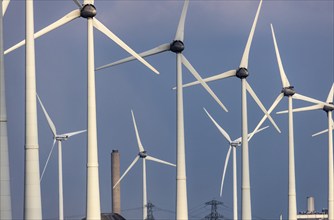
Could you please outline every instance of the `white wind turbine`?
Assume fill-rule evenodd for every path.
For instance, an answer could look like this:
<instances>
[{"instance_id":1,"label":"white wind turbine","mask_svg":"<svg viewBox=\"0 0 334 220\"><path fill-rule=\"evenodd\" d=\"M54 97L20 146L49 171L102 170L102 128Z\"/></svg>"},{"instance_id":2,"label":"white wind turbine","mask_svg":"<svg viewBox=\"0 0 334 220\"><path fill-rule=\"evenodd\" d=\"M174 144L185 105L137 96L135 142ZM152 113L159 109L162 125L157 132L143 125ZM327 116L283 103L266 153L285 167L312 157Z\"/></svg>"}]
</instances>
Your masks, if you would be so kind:
<instances>
[{"instance_id":1,"label":"white wind turbine","mask_svg":"<svg viewBox=\"0 0 334 220\"><path fill-rule=\"evenodd\" d=\"M137 142L139 150L138 154L133 161L113 187L114 189L121 181L131 169L139 159L142 159L143 163L143 220L147 219L147 195L146 176L146 160L148 160L168 165L173 166L177 166L173 164L156 158L148 155L143 146L141 142L136 123L134 114L132 110L131 111L132 117L136 135Z\"/></svg>"},{"instance_id":2,"label":"white wind turbine","mask_svg":"<svg viewBox=\"0 0 334 220\"><path fill-rule=\"evenodd\" d=\"M11 200L10 179L9 154L8 142L7 129L7 117L6 106L5 83L5 79L4 56L4 41L3 34L4 36L3 27L3 17L9 4L9 0L7 1L0 0L0 61L0 171L1 169L0 176L0 219L12 220Z\"/></svg>"},{"instance_id":3,"label":"white wind turbine","mask_svg":"<svg viewBox=\"0 0 334 220\"><path fill-rule=\"evenodd\" d=\"M278 127L265 108L251 87L246 80L249 74L248 71L248 61L250 49L256 26L262 4L262 0L261 0L258 7L246 45L243 54L239 67L237 69L228 71L214 76L203 79L205 82L209 82L234 76L241 79L241 84L242 118L242 219L247 220L252 219L251 208L250 176L249 171L249 164L248 135L247 103L247 90L252 97L274 126L279 133L280 131ZM197 84L200 82L196 81L191 83L185 84L184 87L192 86ZM258 128L254 130L256 132ZM253 131L252 135L255 133Z\"/></svg>"},{"instance_id":4,"label":"white wind turbine","mask_svg":"<svg viewBox=\"0 0 334 220\"><path fill-rule=\"evenodd\" d=\"M177 161L177 173L176 182L177 186L176 199L176 219L180 219L184 220L188 219L187 189L186 180L186 168L184 126L183 96L182 79L182 63L191 73L202 85L209 93L219 104L223 109L227 112L226 108L210 88L203 80L198 73L182 53L184 49L184 30L186 15L189 3L189 0L185 0L174 40L170 43L166 43L158 46L150 50L143 52L138 55L145 57L168 51L176 53L177 91ZM109 67L127 62L136 59L133 57L129 57L124 59L105 65L96 69L96 70L100 70Z\"/></svg>"},{"instance_id":5,"label":"white wind turbine","mask_svg":"<svg viewBox=\"0 0 334 220\"><path fill-rule=\"evenodd\" d=\"M220 196L222 196L223 186L227 167L228 163L230 157L231 149L233 150L233 218L234 220L238 220L238 213L237 192L237 169L236 148L240 146L241 146L242 142L241 140L242 138L240 137L232 141L229 135L214 119L208 112L204 107L205 112L221 133L226 139L229 143L229 149L227 153L222 178L220 192ZM259 129L256 132L254 129L254 134L259 132L269 127L270 126L266 126L266 127ZM247 136L250 137L250 134ZM250 138L248 138L249 142Z\"/></svg>"},{"instance_id":6,"label":"white wind turbine","mask_svg":"<svg viewBox=\"0 0 334 220\"><path fill-rule=\"evenodd\" d=\"M55 126L49 115L46 110L41 100L38 95L37 95L40 105L47 120L50 129L53 135L53 137L54 141L46 162L41 175L41 182L43 178L43 176L54 148L56 141L58 144L58 174L59 204L59 218L60 220L64 219L63 192L63 184L62 163L62 141L66 141L69 138L75 135L85 132L87 130L84 130L73 132L61 134L57 134L57 131Z\"/></svg>"},{"instance_id":7,"label":"white wind turbine","mask_svg":"<svg viewBox=\"0 0 334 220\"><path fill-rule=\"evenodd\" d=\"M269 107L268 113L270 114L283 98L284 96L288 96L288 113L289 135L289 187L288 198L289 196L288 203L289 204L288 211L288 220L296 220L297 218L296 190L295 181L295 164L294 157L294 141L293 118L293 114L292 99L297 99L317 104L321 104L330 107L334 107L333 105L318 101L318 100L296 93L293 86L291 86L285 73L278 48L274 31L273 27L271 24L272 35L274 43L277 60L281 79L283 88L282 88L281 92L276 99L270 108ZM267 117L268 116L264 116L259 123L256 128L256 129L260 127Z\"/></svg>"},{"instance_id":8,"label":"white wind turbine","mask_svg":"<svg viewBox=\"0 0 334 220\"><path fill-rule=\"evenodd\" d=\"M328 219L330 220L334 220L334 176L333 149L333 125L332 112L334 109L334 105L333 107L322 104L316 104L311 106L293 109L293 112L299 112L315 110L321 109L326 112L328 119L328 128L325 132L329 131L328 132ZM326 103L331 104L333 104L334 92L334 82L327 97L326 102ZM277 114L287 113L289 111L280 111L282 112L277 112ZM315 136L321 133L321 132L318 133L311 136Z\"/></svg>"},{"instance_id":9,"label":"white wind turbine","mask_svg":"<svg viewBox=\"0 0 334 220\"><path fill-rule=\"evenodd\" d=\"M94 0L84 0L82 6L78 0L73 0L79 8L72 11L57 21L53 23L34 34L33 27L33 22L31 22L33 18L30 14L33 9L32 0L26 0L30 7L27 13L31 18L26 20L29 21L31 25L31 31L27 32L27 36L29 34L31 41L77 18L81 17L87 19L87 76L88 80L87 87L87 124L88 122L87 131L87 185L86 183L87 190L86 217L87 219L98 220L101 218L100 213L100 199L99 184L98 161L97 131L96 116L96 104L95 87L94 40L93 27L94 27L103 33L125 50L139 60L158 75L158 71L149 64L98 20L94 18L96 14L96 9L94 5ZM36 107L36 97L35 99L36 90L34 87L34 90L30 92L28 100L34 99L34 102L26 102ZM24 40L5 51L5 54L12 51L28 42ZM32 217L32 219L41 219L41 213L40 216ZM40 192L40 186L38 180L38 189ZM35 86L35 76L33 76L34 84ZM35 54L30 52L26 54ZM35 204L34 202L30 202L30 204ZM36 123L37 128L37 120L35 117ZM34 94L34 98L32 98L32 94ZM37 170L33 172L37 174ZM29 146L34 146L30 144Z\"/></svg>"}]
</instances>

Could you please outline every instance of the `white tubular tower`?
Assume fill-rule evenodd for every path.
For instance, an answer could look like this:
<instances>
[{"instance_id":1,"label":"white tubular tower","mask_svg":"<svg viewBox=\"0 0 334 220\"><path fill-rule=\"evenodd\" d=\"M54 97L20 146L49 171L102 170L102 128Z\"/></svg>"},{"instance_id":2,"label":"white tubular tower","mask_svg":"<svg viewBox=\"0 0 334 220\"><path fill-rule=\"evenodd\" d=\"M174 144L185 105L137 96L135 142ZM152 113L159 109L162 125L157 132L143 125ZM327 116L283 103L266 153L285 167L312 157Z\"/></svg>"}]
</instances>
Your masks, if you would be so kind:
<instances>
[{"instance_id":1,"label":"white tubular tower","mask_svg":"<svg viewBox=\"0 0 334 220\"><path fill-rule=\"evenodd\" d=\"M7 128L6 100L5 95L5 77L4 62L3 25L3 13L0 13L0 171L1 169L0 176L0 220L12 220L11 205L10 178L9 159L8 143ZM0 0L0 12L4 11L3 10L2 5L4 1Z\"/></svg>"},{"instance_id":2,"label":"white tubular tower","mask_svg":"<svg viewBox=\"0 0 334 220\"><path fill-rule=\"evenodd\" d=\"M38 140L37 114L36 97L36 85L35 62L34 30L34 21L33 0L26 0L26 65L25 106L25 165L24 196L24 219L38 220L42 218L41 191L40 186L39 151Z\"/></svg>"}]
</instances>

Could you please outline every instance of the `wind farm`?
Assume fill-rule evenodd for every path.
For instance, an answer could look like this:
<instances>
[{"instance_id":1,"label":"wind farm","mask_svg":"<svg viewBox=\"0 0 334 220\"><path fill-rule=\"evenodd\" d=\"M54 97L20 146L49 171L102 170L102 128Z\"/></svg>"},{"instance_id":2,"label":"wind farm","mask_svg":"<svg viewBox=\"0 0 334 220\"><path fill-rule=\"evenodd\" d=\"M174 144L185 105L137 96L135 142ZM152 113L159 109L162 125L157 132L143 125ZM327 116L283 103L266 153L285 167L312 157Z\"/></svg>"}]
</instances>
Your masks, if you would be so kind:
<instances>
[{"instance_id":1,"label":"wind farm","mask_svg":"<svg viewBox=\"0 0 334 220\"><path fill-rule=\"evenodd\" d=\"M191 63L199 77L195 78L186 66L182 67L182 84L210 77L214 74L229 70L238 70L260 1L140 1L97 1L93 3L97 13L93 20L97 19L108 29L124 42L161 74L156 74L140 62L134 61L98 70L103 65L120 60L130 55L99 30L94 28L94 67L96 107L96 127L100 212L106 213L111 211L110 151L117 149L120 153L121 175L133 160L138 148L130 111L134 109L141 140L148 153L178 166L177 153L177 96L178 90L172 90L176 85L176 56L186 56L184 63ZM249 166L252 219L278 219L282 212L283 219L288 219L288 148L288 114L278 115L275 112L287 109L288 99L283 99L275 109L268 111L283 87L270 23L275 29L275 35L286 76L299 93L331 105L325 100L333 83L333 11L333 1L264 1L261 6L249 53L247 82L281 132L280 134L270 120L265 120L261 127L271 126L264 131L255 135L249 143ZM201 210L196 207L212 199L224 202L222 213L226 219L233 219L233 176L231 163L226 171L222 198L219 194L224 163L229 149L227 143L203 111L204 106L232 138L242 136L241 87L239 79L234 76L214 82L206 82L205 88L198 86L183 88L184 150L185 154L187 219L200 219L207 215L208 207ZM36 87L49 114L59 130L73 131L88 128L87 71L87 19L78 18L35 39ZM328 128L328 119L318 111L310 111L306 113L293 113L296 193L296 212L305 209L305 197L315 196L317 211L328 207L328 132L313 138L314 133ZM24 195L25 97L25 45L3 55L6 90L6 100L12 212L13 219L24 219L23 207ZM86 217L87 195L87 159L87 133L83 133L63 143L64 219L81 219ZM147 162L147 201L162 209L153 210L155 219L177 219L177 168ZM121 182L122 216L128 219L142 219L143 192L142 187L142 164L139 160ZM58 167L57 154L52 154L41 184L41 203L43 219L58 219ZM10 1L3 19L4 52L25 38L25 1ZM38 32L82 5L70 1L34 1L34 31ZM52 134L37 100L37 115L40 174L52 146ZM160 53L153 56L145 56L140 53L163 43L170 45L176 38L182 14L186 14L184 21L184 49L180 54ZM265 114L255 101L247 94L248 134L256 127ZM242 220L242 145L237 150L238 218ZM304 107L312 104L294 99L293 109ZM206 89L215 94L213 99Z\"/></svg>"}]
</instances>

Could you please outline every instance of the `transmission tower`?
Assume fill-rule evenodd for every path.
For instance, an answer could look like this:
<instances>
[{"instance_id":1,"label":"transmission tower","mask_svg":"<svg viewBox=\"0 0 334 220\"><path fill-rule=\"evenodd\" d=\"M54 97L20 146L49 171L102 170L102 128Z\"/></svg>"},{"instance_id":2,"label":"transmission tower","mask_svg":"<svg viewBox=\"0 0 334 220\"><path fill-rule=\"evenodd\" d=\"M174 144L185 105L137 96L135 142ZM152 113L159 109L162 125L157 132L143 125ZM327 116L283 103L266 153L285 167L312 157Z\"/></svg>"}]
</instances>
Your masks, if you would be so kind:
<instances>
[{"instance_id":1,"label":"transmission tower","mask_svg":"<svg viewBox=\"0 0 334 220\"><path fill-rule=\"evenodd\" d=\"M203 218L209 220L213 220L224 219L224 216L219 213L218 213L217 209L218 205L223 205L223 202L221 202L216 200L212 200L210 201L205 203L205 205L211 205L211 213Z\"/></svg>"},{"instance_id":2,"label":"transmission tower","mask_svg":"<svg viewBox=\"0 0 334 220\"><path fill-rule=\"evenodd\" d=\"M154 220L153 212L153 208L156 207L150 202L148 202L147 205L146 204L148 214L147 215L147 219L145 220Z\"/></svg>"}]
</instances>

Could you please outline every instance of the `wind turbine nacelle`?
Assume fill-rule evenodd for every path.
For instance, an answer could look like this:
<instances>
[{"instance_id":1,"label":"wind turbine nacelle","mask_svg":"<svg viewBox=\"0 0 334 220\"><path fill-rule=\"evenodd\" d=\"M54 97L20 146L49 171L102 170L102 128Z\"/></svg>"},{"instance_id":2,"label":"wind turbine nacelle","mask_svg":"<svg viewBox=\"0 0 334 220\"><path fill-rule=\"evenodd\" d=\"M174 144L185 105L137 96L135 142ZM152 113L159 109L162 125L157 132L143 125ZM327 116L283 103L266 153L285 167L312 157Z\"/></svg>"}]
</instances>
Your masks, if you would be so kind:
<instances>
[{"instance_id":1,"label":"wind turbine nacelle","mask_svg":"<svg viewBox=\"0 0 334 220\"><path fill-rule=\"evenodd\" d=\"M242 67L238 69L236 73L236 76L241 79L248 77L249 74L247 69L243 67Z\"/></svg>"},{"instance_id":2,"label":"wind turbine nacelle","mask_svg":"<svg viewBox=\"0 0 334 220\"><path fill-rule=\"evenodd\" d=\"M175 53L181 53L184 49L184 44L183 42L179 40L177 40L173 41L170 45L170 50Z\"/></svg>"},{"instance_id":3,"label":"wind turbine nacelle","mask_svg":"<svg viewBox=\"0 0 334 220\"><path fill-rule=\"evenodd\" d=\"M86 4L86 6L85 4L81 10L80 15L80 16L84 18L93 18L97 14L95 6L91 4Z\"/></svg>"},{"instance_id":4,"label":"wind turbine nacelle","mask_svg":"<svg viewBox=\"0 0 334 220\"><path fill-rule=\"evenodd\" d=\"M327 112L332 111L334 110L334 107L326 106L325 107L324 105L323 110ZM333 105L333 102L329 102L329 104Z\"/></svg>"},{"instance_id":5,"label":"wind turbine nacelle","mask_svg":"<svg viewBox=\"0 0 334 220\"><path fill-rule=\"evenodd\" d=\"M286 87L282 89L282 93L284 93L284 96L292 96L296 93L293 86L288 86L290 87Z\"/></svg>"},{"instance_id":6,"label":"wind turbine nacelle","mask_svg":"<svg viewBox=\"0 0 334 220\"><path fill-rule=\"evenodd\" d=\"M67 135L58 135L58 137L57 135L55 139L58 141L63 141L68 139L70 137Z\"/></svg>"},{"instance_id":7,"label":"wind turbine nacelle","mask_svg":"<svg viewBox=\"0 0 334 220\"><path fill-rule=\"evenodd\" d=\"M142 158L146 158L147 156L147 155L146 151L141 151L141 153L140 151L138 155Z\"/></svg>"}]
</instances>

